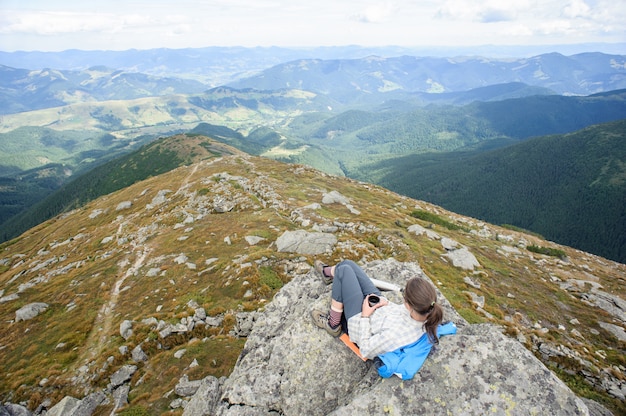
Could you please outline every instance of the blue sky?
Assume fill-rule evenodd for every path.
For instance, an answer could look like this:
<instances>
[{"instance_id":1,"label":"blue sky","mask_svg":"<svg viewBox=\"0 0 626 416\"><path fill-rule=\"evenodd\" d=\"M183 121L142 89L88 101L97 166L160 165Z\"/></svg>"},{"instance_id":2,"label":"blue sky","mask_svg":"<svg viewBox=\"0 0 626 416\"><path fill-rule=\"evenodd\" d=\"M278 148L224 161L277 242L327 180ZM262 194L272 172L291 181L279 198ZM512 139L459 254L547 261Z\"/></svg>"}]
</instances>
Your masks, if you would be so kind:
<instances>
[{"instance_id":1,"label":"blue sky","mask_svg":"<svg viewBox=\"0 0 626 416\"><path fill-rule=\"evenodd\" d=\"M325 46L342 45L389 46L549 45L600 42L616 43L626 41L626 0L400 0L380 1L358 0L150 0L82 0L0 0L0 51L24 50L57 51L69 49L98 50L112 50L222 46Z\"/></svg>"}]
</instances>

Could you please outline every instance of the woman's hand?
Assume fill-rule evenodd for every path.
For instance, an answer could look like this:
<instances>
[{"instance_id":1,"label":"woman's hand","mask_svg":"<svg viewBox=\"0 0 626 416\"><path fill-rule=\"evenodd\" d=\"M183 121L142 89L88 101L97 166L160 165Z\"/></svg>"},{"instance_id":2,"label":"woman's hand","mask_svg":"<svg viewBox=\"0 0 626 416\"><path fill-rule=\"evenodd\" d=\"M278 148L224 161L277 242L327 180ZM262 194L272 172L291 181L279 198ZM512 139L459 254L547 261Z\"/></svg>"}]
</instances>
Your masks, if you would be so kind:
<instances>
[{"instance_id":1,"label":"woman's hand","mask_svg":"<svg viewBox=\"0 0 626 416\"><path fill-rule=\"evenodd\" d=\"M362 307L361 317L368 318L369 318L376 309L383 306L387 305L388 303L387 299L380 297L380 301L376 304L372 306L369 305L369 297L376 294L371 294L366 296L363 302Z\"/></svg>"}]
</instances>

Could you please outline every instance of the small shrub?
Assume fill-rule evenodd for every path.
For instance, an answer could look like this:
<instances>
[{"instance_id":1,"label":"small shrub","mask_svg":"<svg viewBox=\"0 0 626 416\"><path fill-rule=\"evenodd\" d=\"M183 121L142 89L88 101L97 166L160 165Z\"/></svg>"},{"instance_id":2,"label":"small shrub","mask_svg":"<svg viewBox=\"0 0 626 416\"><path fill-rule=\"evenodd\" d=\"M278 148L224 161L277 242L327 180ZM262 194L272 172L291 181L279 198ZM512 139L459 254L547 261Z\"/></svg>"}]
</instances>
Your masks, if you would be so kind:
<instances>
[{"instance_id":1,"label":"small shrub","mask_svg":"<svg viewBox=\"0 0 626 416\"><path fill-rule=\"evenodd\" d=\"M117 413L121 416L149 416L150 412L145 407L141 406L132 406Z\"/></svg>"},{"instance_id":2,"label":"small shrub","mask_svg":"<svg viewBox=\"0 0 626 416\"><path fill-rule=\"evenodd\" d=\"M280 279L275 271L269 267L262 267L260 270L260 285L266 285L270 288L274 290L279 289L283 286L283 283Z\"/></svg>"},{"instance_id":3,"label":"small shrub","mask_svg":"<svg viewBox=\"0 0 626 416\"><path fill-rule=\"evenodd\" d=\"M466 229L458 225L452 223L442 218L437 215L427 211L421 210L413 210L410 215L415 218L430 222L441 226L450 230L464 230Z\"/></svg>"},{"instance_id":4,"label":"small shrub","mask_svg":"<svg viewBox=\"0 0 626 416\"><path fill-rule=\"evenodd\" d=\"M505 228L513 231L520 232L538 237L544 239L544 237L538 233L531 231L509 224L502 224L501 227Z\"/></svg>"},{"instance_id":5,"label":"small shrub","mask_svg":"<svg viewBox=\"0 0 626 416\"><path fill-rule=\"evenodd\" d=\"M557 257L561 259L563 259L567 257L565 252L561 250L557 249L540 246L532 245L526 247L529 251L550 256Z\"/></svg>"}]
</instances>

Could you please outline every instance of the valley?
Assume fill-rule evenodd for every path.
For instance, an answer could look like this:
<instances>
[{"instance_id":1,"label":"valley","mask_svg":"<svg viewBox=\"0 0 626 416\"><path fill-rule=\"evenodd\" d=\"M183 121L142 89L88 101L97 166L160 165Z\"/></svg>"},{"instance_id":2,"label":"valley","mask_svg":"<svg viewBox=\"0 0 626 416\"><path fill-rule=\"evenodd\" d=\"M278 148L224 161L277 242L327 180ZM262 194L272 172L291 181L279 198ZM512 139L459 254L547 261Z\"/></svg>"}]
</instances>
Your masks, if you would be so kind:
<instances>
[{"instance_id":1,"label":"valley","mask_svg":"<svg viewBox=\"0 0 626 416\"><path fill-rule=\"evenodd\" d=\"M271 65L271 55L247 56L250 72L242 71L226 85L212 87L183 73L196 71L204 56L199 54L197 63L160 73L144 68L149 75L95 65L108 62L89 55L95 64L86 69L34 70L4 69L5 99L28 111L15 112L5 107L0 128L0 170L5 191L0 193L0 224L11 221L1 237L7 240L21 231L26 207L43 200L66 183L100 165L137 149L160 137L187 132L206 134L206 126L222 126L235 133L222 136L223 141L253 155L261 155L290 163L303 163L329 173L384 185L395 191L430 201L488 221L511 224L619 261L626 261L620 242L612 239L609 247L588 237L565 235L546 224L555 222L543 217L538 205L531 209L539 216L531 221L505 215L507 206L471 209L434 196L422 187L406 186L421 178L432 178L432 183L444 183L449 175L467 176L460 165L452 163L447 169L439 169L427 160L455 160L457 154L480 154L519 143L533 137L566 134L626 117L624 56L584 53L571 56L549 54L517 59L392 57L374 57L343 59L300 59ZM30 84L28 96L16 95L18 85ZM580 217L588 214L570 210L561 217ZM576 206L564 200L553 212L559 212L563 206ZM419 178L408 174L420 168ZM434 84L441 86L436 94L431 91ZM408 159L419 165L407 168ZM473 199L486 192L475 192ZM33 109L32 104L48 108ZM614 215L620 216L621 204Z\"/></svg>"}]
</instances>

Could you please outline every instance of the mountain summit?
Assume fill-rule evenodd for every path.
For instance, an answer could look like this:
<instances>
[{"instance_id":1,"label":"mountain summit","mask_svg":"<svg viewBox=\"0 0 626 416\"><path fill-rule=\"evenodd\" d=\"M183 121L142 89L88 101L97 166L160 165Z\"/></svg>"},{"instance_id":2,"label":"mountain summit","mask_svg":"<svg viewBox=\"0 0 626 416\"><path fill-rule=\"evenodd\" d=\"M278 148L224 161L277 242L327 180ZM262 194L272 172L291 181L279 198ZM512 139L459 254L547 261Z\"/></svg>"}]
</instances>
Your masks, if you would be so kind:
<instances>
[{"instance_id":1,"label":"mountain summit","mask_svg":"<svg viewBox=\"0 0 626 416\"><path fill-rule=\"evenodd\" d=\"M0 376L0 399L7 410L54 414L106 414L118 410L124 414L308 414L488 412L531 412L563 406L560 414L605 414L624 411L624 343L626 266L527 234L480 222L372 185L326 174L305 166L291 165L235 152L225 157L215 153L201 161L141 181L45 222L0 247L0 357L4 370ZM313 326L306 316L308 309L328 303L328 288L313 277L312 264L317 257L330 264L348 258L365 265L373 276L399 284L415 273L431 279L439 291L448 315L460 328L458 335L447 337L414 380L380 379L370 363L363 363L341 344Z\"/></svg>"}]
</instances>

